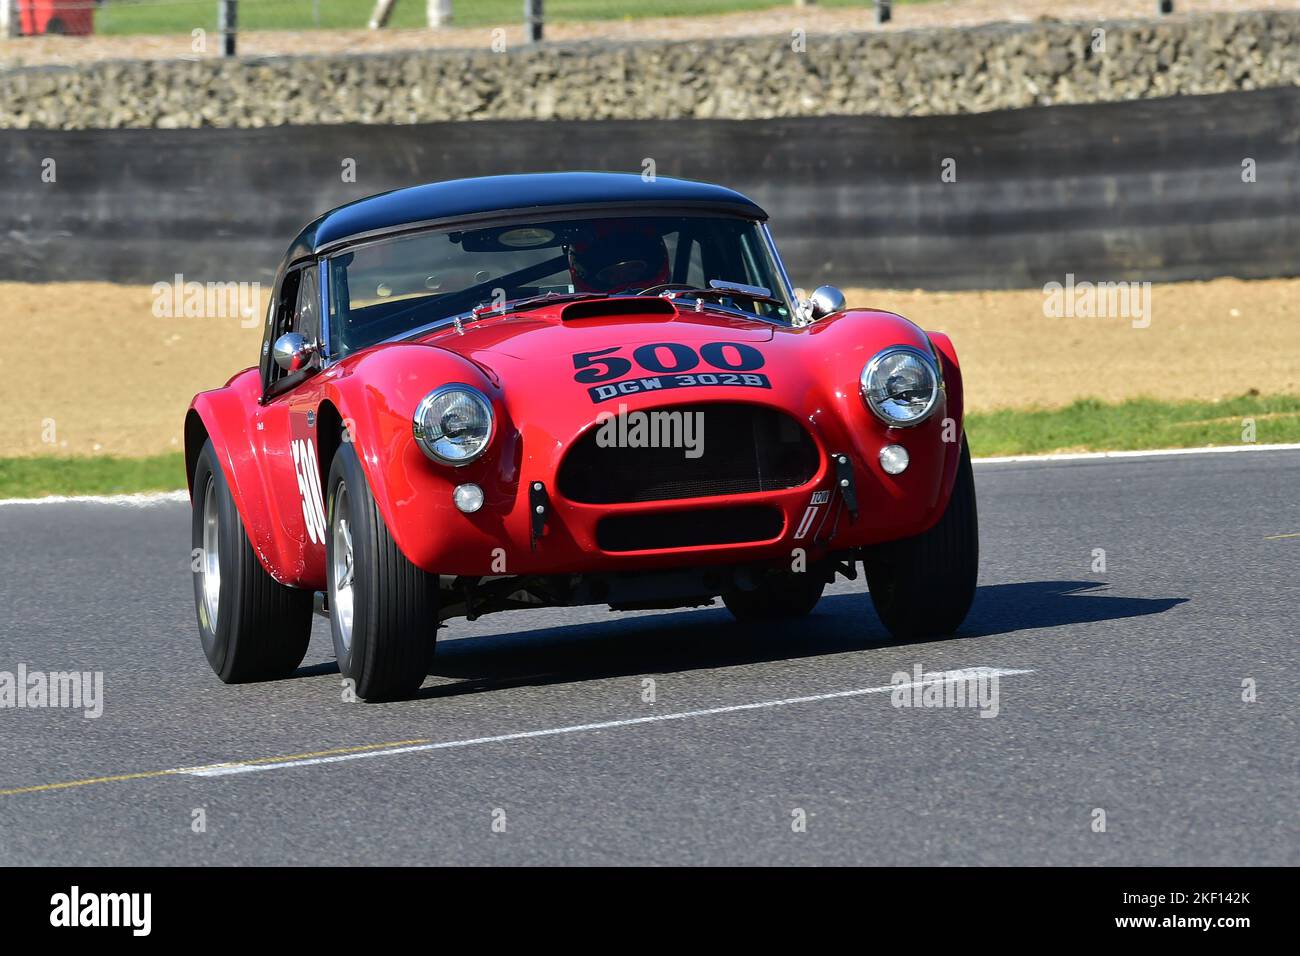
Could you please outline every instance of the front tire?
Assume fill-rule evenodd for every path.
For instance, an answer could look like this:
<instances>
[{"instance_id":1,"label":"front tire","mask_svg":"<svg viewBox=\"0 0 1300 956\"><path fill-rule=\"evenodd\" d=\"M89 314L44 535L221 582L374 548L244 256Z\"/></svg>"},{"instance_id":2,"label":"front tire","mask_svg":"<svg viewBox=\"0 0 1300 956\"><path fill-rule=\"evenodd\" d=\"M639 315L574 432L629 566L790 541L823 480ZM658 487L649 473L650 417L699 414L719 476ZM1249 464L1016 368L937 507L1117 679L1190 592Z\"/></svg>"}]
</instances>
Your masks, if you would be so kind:
<instances>
[{"instance_id":1,"label":"front tire","mask_svg":"<svg viewBox=\"0 0 1300 956\"><path fill-rule=\"evenodd\" d=\"M885 545L863 560L871 599L881 620L892 636L901 640L951 635L965 619L974 598L978 569L978 523L973 471L965 437L954 488L947 507L937 524L922 534Z\"/></svg>"},{"instance_id":2,"label":"front tire","mask_svg":"<svg viewBox=\"0 0 1300 956\"><path fill-rule=\"evenodd\" d=\"M224 683L238 683L277 679L291 674L304 659L310 636L312 612L312 593L280 584L263 568L249 541L210 439L201 450L192 479L192 564L196 609L202 645L212 669Z\"/></svg>"},{"instance_id":3,"label":"front tire","mask_svg":"<svg viewBox=\"0 0 1300 956\"><path fill-rule=\"evenodd\" d=\"M378 509L354 449L344 442L334 457L327 482L328 526L326 541L331 630L341 673L354 681L358 697L371 701L408 697L419 688L427 674L435 644L438 625L438 578L413 565L398 549Z\"/></svg>"}]
</instances>

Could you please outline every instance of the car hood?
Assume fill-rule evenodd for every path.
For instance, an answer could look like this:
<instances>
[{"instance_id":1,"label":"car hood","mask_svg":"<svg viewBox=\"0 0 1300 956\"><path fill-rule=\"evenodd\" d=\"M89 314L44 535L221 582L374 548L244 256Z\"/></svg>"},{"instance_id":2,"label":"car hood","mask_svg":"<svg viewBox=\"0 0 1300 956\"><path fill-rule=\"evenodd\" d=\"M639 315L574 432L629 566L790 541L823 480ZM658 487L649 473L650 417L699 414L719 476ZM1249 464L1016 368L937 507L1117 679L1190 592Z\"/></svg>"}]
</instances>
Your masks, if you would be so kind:
<instances>
[{"instance_id":1,"label":"car hood","mask_svg":"<svg viewBox=\"0 0 1300 956\"><path fill-rule=\"evenodd\" d=\"M414 408L419 390L457 381L489 384L507 426L527 436L532 449L567 443L600 419L601 413L703 403L746 403L775 406L812 421L828 416L858 421L864 412L857 386L860 372L872 356L887 346L904 345L929 351L930 343L922 329L897 315L871 310L849 310L797 329L721 311L668 304L604 301L550 305L514 315L486 316L456 329L447 326L410 341L382 346L349 362L372 391L404 395L397 404ZM476 369L483 379L457 377L471 374L465 366Z\"/></svg>"},{"instance_id":2,"label":"car hood","mask_svg":"<svg viewBox=\"0 0 1300 956\"><path fill-rule=\"evenodd\" d=\"M777 327L772 323L713 310L695 311L690 307L676 307L671 314L639 313L571 318L565 316L563 307L553 306L517 314L484 318L463 325L460 332L447 327L417 341L460 354L489 372L513 379L510 370L525 367L541 380L557 374L571 379L575 373L575 356L617 348L627 357L639 346L658 343L682 345L694 350L710 342L763 343L772 340Z\"/></svg>"}]
</instances>

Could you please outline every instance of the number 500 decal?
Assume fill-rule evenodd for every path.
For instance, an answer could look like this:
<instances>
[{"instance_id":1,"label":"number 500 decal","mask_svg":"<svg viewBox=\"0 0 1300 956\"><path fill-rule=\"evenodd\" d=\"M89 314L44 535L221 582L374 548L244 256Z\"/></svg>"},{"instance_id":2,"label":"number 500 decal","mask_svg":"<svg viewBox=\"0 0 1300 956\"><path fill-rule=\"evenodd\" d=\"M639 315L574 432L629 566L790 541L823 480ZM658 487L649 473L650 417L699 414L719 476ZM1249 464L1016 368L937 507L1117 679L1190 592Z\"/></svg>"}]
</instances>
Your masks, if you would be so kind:
<instances>
[{"instance_id":1,"label":"number 500 decal","mask_svg":"<svg viewBox=\"0 0 1300 956\"><path fill-rule=\"evenodd\" d=\"M698 351L681 343L654 343L639 346L632 351L630 360L620 354L621 346L573 355L575 382L596 386L587 389L592 401L598 402L621 395L664 389L706 386L740 386L770 388L770 382L765 375L755 373L766 364L763 355L757 348L744 343L715 342L702 345ZM624 380L636 368L650 374ZM718 372L696 372L702 362Z\"/></svg>"}]
</instances>

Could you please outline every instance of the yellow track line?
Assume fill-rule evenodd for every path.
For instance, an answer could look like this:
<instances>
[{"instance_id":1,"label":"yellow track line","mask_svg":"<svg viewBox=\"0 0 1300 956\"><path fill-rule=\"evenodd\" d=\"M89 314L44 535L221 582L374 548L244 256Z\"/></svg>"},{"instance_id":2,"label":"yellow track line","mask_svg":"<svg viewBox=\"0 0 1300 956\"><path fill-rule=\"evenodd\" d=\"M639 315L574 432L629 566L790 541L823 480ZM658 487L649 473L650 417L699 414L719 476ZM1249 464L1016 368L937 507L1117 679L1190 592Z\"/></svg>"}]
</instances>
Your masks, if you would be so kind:
<instances>
[{"instance_id":1,"label":"yellow track line","mask_svg":"<svg viewBox=\"0 0 1300 956\"><path fill-rule=\"evenodd\" d=\"M247 760L232 761L198 767L178 768L111 775L0 790L0 797L29 793L68 789L96 784L158 778L167 776L188 774L195 770L229 766L251 765L312 758L377 750L393 747L427 744L432 740L423 738L401 741L339 748L282 756L256 758Z\"/></svg>"},{"instance_id":2,"label":"yellow track line","mask_svg":"<svg viewBox=\"0 0 1300 956\"><path fill-rule=\"evenodd\" d=\"M0 796L6 796L79 787L94 784L160 777L180 773L178 769L153 771L105 776L72 781L36 785L25 787L0 790Z\"/></svg>"},{"instance_id":3,"label":"yellow track line","mask_svg":"<svg viewBox=\"0 0 1300 956\"><path fill-rule=\"evenodd\" d=\"M1265 536L1264 540L1276 540L1290 538L1300 537L1300 532L1296 532L1294 533L1287 533L1268 536Z\"/></svg>"}]
</instances>

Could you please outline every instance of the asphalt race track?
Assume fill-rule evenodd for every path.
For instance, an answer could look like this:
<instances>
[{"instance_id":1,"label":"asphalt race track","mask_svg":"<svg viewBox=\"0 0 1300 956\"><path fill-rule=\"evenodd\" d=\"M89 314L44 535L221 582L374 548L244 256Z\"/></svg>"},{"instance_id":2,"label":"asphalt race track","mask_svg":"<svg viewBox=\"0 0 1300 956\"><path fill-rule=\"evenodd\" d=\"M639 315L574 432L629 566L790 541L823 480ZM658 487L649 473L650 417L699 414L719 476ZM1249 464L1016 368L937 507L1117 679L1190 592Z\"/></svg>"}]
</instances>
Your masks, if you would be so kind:
<instances>
[{"instance_id":1,"label":"asphalt race track","mask_svg":"<svg viewBox=\"0 0 1300 956\"><path fill-rule=\"evenodd\" d=\"M805 623L746 630L721 609L615 615L597 607L452 621L420 698L384 706L344 702L323 619L301 672L286 681L227 688L212 675L200 651L192 609L187 506L72 503L0 506L0 671L103 670L103 716L57 709L0 709L0 864L742 863L847 864L1299 864L1297 610L1300 606L1300 451L1260 452L977 466L983 553L979 597L961 637L945 642L894 644L886 638L860 582L839 582ZM1022 672L1000 677L997 717L969 708L894 708L888 688L893 673L983 667ZM1253 679L1258 699L1242 701L1245 679ZM1106 571L1092 570L1097 548L1105 549Z\"/></svg>"}]
</instances>

